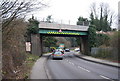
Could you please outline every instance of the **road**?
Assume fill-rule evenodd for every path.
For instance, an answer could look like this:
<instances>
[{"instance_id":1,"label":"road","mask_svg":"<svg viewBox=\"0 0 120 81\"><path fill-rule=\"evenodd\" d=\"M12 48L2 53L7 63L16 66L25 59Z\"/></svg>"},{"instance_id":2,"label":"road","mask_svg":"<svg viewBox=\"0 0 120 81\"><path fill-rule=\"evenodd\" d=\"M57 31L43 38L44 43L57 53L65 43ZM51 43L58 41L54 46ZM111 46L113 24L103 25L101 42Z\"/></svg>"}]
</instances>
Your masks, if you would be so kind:
<instances>
[{"instance_id":1,"label":"road","mask_svg":"<svg viewBox=\"0 0 120 81\"><path fill-rule=\"evenodd\" d=\"M64 59L62 60L52 60L50 56L46 63L46 66L52 79L104 79L112 81L116 81L112 79L118 79L118 68L113 67L104 65L91 62L78 58L72 54L75 52L71 51L73 52L65 52Z\"/></svg>"}]
</instances>

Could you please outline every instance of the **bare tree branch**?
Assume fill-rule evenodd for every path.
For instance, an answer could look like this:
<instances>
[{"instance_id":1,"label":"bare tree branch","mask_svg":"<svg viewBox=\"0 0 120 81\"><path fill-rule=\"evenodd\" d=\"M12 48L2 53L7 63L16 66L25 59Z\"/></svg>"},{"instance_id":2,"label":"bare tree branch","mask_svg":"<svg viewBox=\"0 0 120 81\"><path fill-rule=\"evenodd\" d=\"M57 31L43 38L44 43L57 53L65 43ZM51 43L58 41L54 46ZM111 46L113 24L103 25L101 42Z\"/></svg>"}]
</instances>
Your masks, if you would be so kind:
<instances>
[{"instance_id":1,"label":"bare tree branch","mask_svg":"<svg viewBox=\"0 0 120 81\"><path fill-rule=\"evenodd\" d=\"M22 17L20 16L23 15L21 16L28 15L26 14L37 10L43 9L42 8L47 6L47 5L40 1L40 2L36 0L37 1L33 0L25 1L23 2L22 0L22 2L17 0L13 1L9 0L3 0L2 3L2 14L0 16L2 16L3 20L2 24L3 26L2 25L3 29L4 30L7 25L9 25L12 20L14 20L14 18L18 17Z\"/></svg>"},{"instance_id":2,"label":"bare tree branch","mask_svg":"<svg viewBox=\"0 0 120 81\"><path fill-rule=\"evenodd\" d=\"M16 0L12 5L12 2L10 6L9 4L7 9L6 7L6 11L5 9L2 13L2 15L6 13L13 8L16 3L18 0ZM8 3L8 2L7 1L7 3Z\"/></svg>"}]
</instances>

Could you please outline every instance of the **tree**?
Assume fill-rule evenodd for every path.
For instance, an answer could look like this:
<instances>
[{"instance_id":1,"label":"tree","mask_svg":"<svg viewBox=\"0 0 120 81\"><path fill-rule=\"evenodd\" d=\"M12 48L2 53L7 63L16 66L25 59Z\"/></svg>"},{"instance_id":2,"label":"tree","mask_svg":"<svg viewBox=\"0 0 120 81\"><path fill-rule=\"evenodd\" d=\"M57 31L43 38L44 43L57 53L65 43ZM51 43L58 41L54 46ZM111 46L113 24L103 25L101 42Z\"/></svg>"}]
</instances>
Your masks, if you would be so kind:
<instances>
[{"instance_id":1,"label":"tree","mask_svg":"<svg viewBox=\"0 0 120 81\"><path fill-rule=\"evenodd\" d=\"M46 22L51 23L52 23L51 18L52 20L52 15L48 15L46 19Z\"/></svg>"},{"instance_id":2,"label":"tree","mask_svg":"<svg viewBox=\"0 0 120 81\"><path fill-rule=\"evenodd\" d=\"M77 45L76 44L77 47L81 45L81 41L82 42L80 37L76 37L76 41Z\"/></svg>"},{"instance_id":3,"label":"tree","mask_svg":"<svg viewBox=\"0 0 120 81\"><path fill-rule=\"evenodd\" d=\"M19 69L23 74L25 73L21 70L20 69L21 66L23 66L23 64L26 58L25 43L24 35L25 35L27 24L23 19L16 19L10 23L7 27L11 28L12 26L12 30L10 32L10 29L5 31L5 32L2 33L3 38L2 39L2 65L3 63L2 68L3 66L2 71L3 73L2 78L5 79L14 79L19 76L19 77L22 75L18 75L20 74L14 72L14 71L18 71Z\"/></svg>"},{"instance_id":4,"label":"tree","mask_svg":"<svg viewBox=\"0 0 120 81\"><path fill-rule=\"evenodd\" d=\"M97 10L96 7L96 3L92 3L90 7L91 12L90 10L90 12L94 15L94 19L97 18L98 18Z\"/></svg>"},{"instance_id":5,"label":"tree","mask_svg":"<svg viewBox=\"0 0 120 81\"><path fill-rule=\"evenodd\" d=\"M90 23L92 25L94 25L94 16L92 12L90 15L90 20L91 18Z\"/></svg>"},{"instance_id":6,"label":"tree","mask_svg":"<svg viewBox=\"0 0 120 81\"><path fill-rule=\"evenodd\" d=\"M40 23L35 19L34 20L34 16L31 16L33 17L28 20L29 21L28 30L27 28L28 32L26 33L31 34L37 34L39 30L38 24Z\"/></svg>"},{"instance_id":7,"label":"tree","mask_svg":"<svg viewBox=\"0 0 120 81\"><path fill-rule=\"evenodd\" d=\"M99 8L98 9L97 11L96 5L97 4L93 3L90 8L91 8L91 9L90 17L91 25L95 25L96 26L96 30L98 31L102 31L101 30L105 32L110 31L111 31L111 27L110 27L112 23L113 15L112 11L110 10L108 4L102 3L101 3Z\"/></svg>"},{"instance_id":8,"label":"tree","mask_svg":"<svg viewBox=\"0 0 120 81\"><path fill-rule=\"evenodd\" d=\"M49 36L43 36L43 45L46 47L57 47L57 43L56 45L57 42L57 39L53 37Z\"/></svg>"},{"instance_id":9,"label":"tree","mask_svg":"<svg viewBox=\"0 0 120 81\"><path fill-rule=\"evenodd\" d=\"M97 34L96 39L96 43L97 47L102 46L100 45L110 46L110 37L108 35L104 34Z\"/></svg>"},{"instance_id":10,"label":"tree","mask_svg":"<svg viewBox=\"0 0 120 81\"><path fill-rule=\"evenodd\" d=\"M92 47L96 47L96 29L94 25L90 25L88 29L88 36L89 46L90 50Z\"/></svg>"},{"instance_id":11,"label":"tree","mask_svg":"<svg viewBox=\"0 0 120 81\"><path fill-rule=\"evenodd\" d=\"M65 37L67 43L68 41L69 43L69 47L76 47L77 45L77 40L76 42L77 38L75 37ZM67 47L67 46L66 45L66 47Z\"/></svg>"},{"instance_id":12,"label":"tree","mask_svg":"<svg viewBox=\"0 0 120 81\"><path fill-rule=\"evenodd\" d=\"M44 7L46 6L42 1L38 1L30 0L24 1L12 0L14 1L10 0L2 0L2 6L1 4L2 14L0 16L1 16L3 20L2 25L3 30L2 28L3 31L8 28L6 27L16 18L20 17L24 17L29 13L34 11L39 10Z\"/></svg>"},{"instance_id":13,"label":"tree","mask_svg":"<svg viewBox=\"0 0 120 81\"><path fill-rule=\"evenodd\" d=\"M78 25L89 25L89 22L87 18L84 18L80 16L78 19L77 24Z\"/></svg>"}]
</instances>

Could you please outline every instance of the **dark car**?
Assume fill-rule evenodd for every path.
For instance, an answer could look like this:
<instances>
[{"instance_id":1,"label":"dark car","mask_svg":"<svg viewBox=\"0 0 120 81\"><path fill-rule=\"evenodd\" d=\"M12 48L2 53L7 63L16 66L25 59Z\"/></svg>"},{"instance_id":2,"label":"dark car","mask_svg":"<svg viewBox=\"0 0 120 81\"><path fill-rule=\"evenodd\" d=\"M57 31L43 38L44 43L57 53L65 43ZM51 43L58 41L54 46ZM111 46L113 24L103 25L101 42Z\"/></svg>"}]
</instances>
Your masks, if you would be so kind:
<instances>
[{"instance_id":1,"label":"dark car","mask_svg":"<svg viewBox=\"0 0 120 81\"><path fill-rule=\"evenodd\" d=\"M64 54L60 51L56 51L52 53L52 57L53 59L58 58L63 59Z\"/></svg>"},{"instance_id":2,"label":"dark car","mask_svg":"<svg viewBox=\"0 0 120 81\"><path fill-rule=\"evenodd\" d=\"M70 52L70 49L65 49L65 52Z\"/></svg>"}]
</instances>

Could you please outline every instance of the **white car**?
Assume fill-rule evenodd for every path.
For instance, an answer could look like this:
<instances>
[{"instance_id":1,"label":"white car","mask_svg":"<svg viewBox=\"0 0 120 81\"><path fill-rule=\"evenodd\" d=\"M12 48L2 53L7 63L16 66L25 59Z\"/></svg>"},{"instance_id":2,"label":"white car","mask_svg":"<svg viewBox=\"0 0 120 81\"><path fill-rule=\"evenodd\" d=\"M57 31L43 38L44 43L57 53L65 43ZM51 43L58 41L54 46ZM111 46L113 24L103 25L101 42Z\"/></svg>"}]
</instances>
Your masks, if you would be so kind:
<instances>
[{"instance_id":1,"label":"white car","mask_svg":"<svg viewBox=\"0 0 120 81\"><path fill-rule=\"evenodd\" d=\"M64 54L64 50L62 49L57 49L60 51Z\"/></svg>"},{"instance_id":2,"label":"white car","mask_svg":"<svg viewBox=\"0 0 120 81\"><path fill-rule=\"evenodd\" d=\"M52 57L53 59L58 58L64 59L63 58L64 54L60 51L56 51L52 53Z\"/></svg>"},{"instance_id":3,"label":"white car","mask_svg":"<svg viewBox=\"0 0 120 81\"><path fill-rule=\"evenodd\" d=\"M75 52L81 51L80 50L80 48L75 48Z\"/></svg>"}]
</instances>

